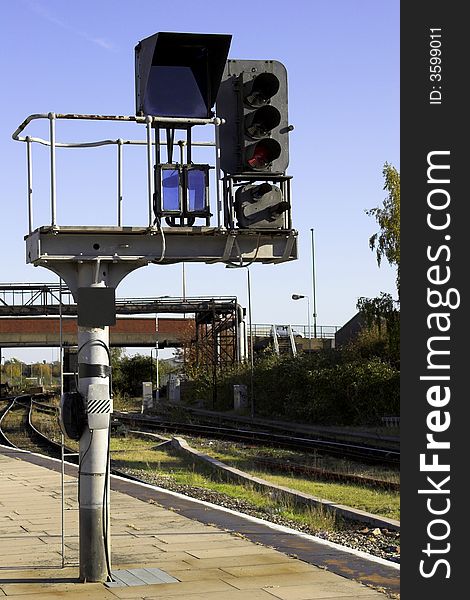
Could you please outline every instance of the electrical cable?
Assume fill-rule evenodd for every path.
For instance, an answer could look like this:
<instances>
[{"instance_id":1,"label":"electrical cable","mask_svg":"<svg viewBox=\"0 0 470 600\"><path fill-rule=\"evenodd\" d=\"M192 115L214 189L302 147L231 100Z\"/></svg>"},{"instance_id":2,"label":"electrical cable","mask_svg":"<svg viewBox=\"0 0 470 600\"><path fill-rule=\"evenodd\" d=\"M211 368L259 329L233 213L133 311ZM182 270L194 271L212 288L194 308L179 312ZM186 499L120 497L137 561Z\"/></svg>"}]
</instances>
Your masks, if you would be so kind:
<instances>
[{"instance_id":1,"label":"electrical cable","mask_svg":"<svg viewBox=\"0 0 470 600\"><path fill-rule=\"evenodd\" d=\"M240 258L240 263L238 264L231 261L224 261L224 263L231 268L238 268L249 267L254 263L258 256L260 244L260 239L261 235L259 232L257 238L257 243L254 256L249 262L243 263L241 252L237 239L236 238L234 242L238 251L238 254Z\"/></svg>"},{"instance_id":2,"label":"electrical cable","mask_svg":"<svg viewBox=\"0 0 470 600\"><path fill-rule=\"evenodd\" d=\"M163 261L165 257L166 251L166 240L163 228L161 224L161 220L159 217L155 217L154 222L154 226L156 223L159 233L161 234L162 238L162 251L161 256L156 262L158 263Z\"/></svg>"},{"instance_id":3,"label":"electrical cable","mask_svg":"<svg viewBox=\"0 0 470 600\"><path fill-rule=\"evenodd\" d=\"M108 581L113 581L111 569L111 563L109 553L108 539L109 533L109 527L107 506L108 498L108 486L107 486L110 470L110 445L111 439L110 426L108 429L108 439L106 463L106 467L104 487L103 493L102 514L103 536L104 548L108 577Z\"/></svg>"},{"instance_id":4,"label":"electrical cable","mask_svg":"<svg viewBox=\"0 0 470 600\"><path fill-rule=\"evenodd\" d=\"M90 430L91 435L90 436L90 440L88 445L85 451L82 456L79 460L78 473L78 500L80 504L80 482L81 470L82 464L91 446L93 438L93 430Z\"/></svg>"}]
</instances>

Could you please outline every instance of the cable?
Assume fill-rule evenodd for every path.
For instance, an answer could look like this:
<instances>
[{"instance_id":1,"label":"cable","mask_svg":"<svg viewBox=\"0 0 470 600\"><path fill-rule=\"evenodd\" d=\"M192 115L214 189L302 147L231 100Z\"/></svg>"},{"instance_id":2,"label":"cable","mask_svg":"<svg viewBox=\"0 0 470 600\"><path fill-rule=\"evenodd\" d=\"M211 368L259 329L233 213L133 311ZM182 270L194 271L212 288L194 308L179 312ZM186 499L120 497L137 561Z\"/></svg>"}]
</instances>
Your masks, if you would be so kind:
<instances>
[{"instance_id":1,"label":"cable","mask_svg":"<svg viewBox=\"0 0 470 600\"><path fill-rule=\"evenodd\" d=\"M166 251L166 240L163 228L161 224L161 220L159 217L155 217L154 222L154 226L156 223L159 233L161 234L162 238L162 251L161 256L156 262L158 263L163 261L165 257Z\"/></svg>"},{"instance_id":2,"label":"cable","mask_svg":"<svg viewBox=\"0 0 470 600\"><path fill-rule=\"evenodd\" d=\"M111 569L111 565L109 553L108 539L109 531L108 513L107 509L108 495L108 488L107 484L110 470L110 443L111 439L110 426L108 429L108 439L107 452L106 467L104 487L103 492L102 513L103 535L104 550L109 581L113 581Z\"/></svg>"},{"instance_id":3,"label":"cable","mask_svg":"<svg viewBox=\"0 0 470 600\"><path fill-rule=\"evenodd\" d=\"M78 500L80 504L80 484L81 470L82 464L87 454L90 449L93 439L93 430L90 430L91 435L90 436L90 440L88 446L83 454L84 455L80 458L79 456L78 477Z\"/></svg>"},{"instance_id":4,"label":"cable","mask_svg":"<svg viewBox=\"0 0 470 600\"><path fill-rule=\"evenodd\" d=\"M256 260L258 256L260 244L260 239L261 235L259 232L257 238L257 243L254 256L249 262L243 263L240 247L236 238L235 238L234 242L238 251L238 254L240 258L240 263L238 264L233 262L229 260L223 263L232 268L239 268L248 267L252 265Z\"/></svg>"}]
</instances>

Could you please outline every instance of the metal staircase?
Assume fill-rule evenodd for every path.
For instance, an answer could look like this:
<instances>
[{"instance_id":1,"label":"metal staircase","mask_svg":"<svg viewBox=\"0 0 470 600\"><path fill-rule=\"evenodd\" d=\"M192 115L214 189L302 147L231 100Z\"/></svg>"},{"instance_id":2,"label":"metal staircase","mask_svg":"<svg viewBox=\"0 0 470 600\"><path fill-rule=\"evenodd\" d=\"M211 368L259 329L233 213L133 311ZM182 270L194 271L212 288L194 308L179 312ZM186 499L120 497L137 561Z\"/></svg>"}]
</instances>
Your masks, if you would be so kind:
<instances>
[{"instance_id":1,"label":"metal staircase","mask_svg":"<svg viewBox=\"0 0 470 600\"><path fill-rule=\"evenodd\" d=\"M271 327L271 336L273 340L273 346L274 350L277 355L284 354L289 354L293 356L297 356L297 349L291 325L277 325L273 324Z\"/></svg>"}]
</instances>

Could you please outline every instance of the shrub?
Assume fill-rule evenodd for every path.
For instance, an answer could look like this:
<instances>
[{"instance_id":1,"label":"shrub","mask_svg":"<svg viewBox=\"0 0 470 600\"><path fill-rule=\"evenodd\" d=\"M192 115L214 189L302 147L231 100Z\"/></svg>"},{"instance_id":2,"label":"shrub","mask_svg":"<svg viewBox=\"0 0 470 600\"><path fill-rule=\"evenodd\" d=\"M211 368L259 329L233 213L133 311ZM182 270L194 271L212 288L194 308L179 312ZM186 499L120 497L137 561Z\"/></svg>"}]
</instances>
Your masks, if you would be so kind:
<instances>
[{"instance_id":1,"label":"shrub","mask_svg":"<svg viewBox=\"0 0 470 600\"><path fill-rule=\"evenodd\" d=\"M296 357L266 355L254 365L254 394L256 414L270 418L287 418L295 421L320 424L353 425L380 424L380 417L386 414L399 414L399 371L378 357L366 358L358 356L354 358L347 352L320 352L313 355L300 354ZM217 375L217 393L214 408L223 410L233 407L233 383L245 384L250 391L250 366L244 365ZM191 372L196 397L205 400L206 406L211 407L213 400L213 371L200 368Z\"/></svg>"}]
</instances>

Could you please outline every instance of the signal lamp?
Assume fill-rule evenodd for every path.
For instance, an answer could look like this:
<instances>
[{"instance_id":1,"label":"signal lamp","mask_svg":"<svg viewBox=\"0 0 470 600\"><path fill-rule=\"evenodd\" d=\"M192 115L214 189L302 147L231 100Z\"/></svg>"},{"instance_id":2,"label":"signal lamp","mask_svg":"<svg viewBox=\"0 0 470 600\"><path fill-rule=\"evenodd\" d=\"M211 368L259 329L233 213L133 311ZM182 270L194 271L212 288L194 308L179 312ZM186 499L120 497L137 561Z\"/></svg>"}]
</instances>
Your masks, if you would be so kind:
<instances>
[{"instance_id":1,"label":"signal lamp","mask_svg":"<svg viewBox=\"0 0 470 600\"><path fill-rule=\"evenodd\" d=\"M272 73L265 72L260 74L244 85L244 101L249 106L255 108L263 106L270 102L270 99L279 91L280 83L278 78Z\"/></svg>"},{"instance_id":2,"label":"signal lamp","mask_svg":"<svg viewBox=\"0 0 470 600\"><path fill-rule=\"evenodd\" d=\"M289 204L283 200L281 189L277 186L267 182L260 184L247 184L240 187L235 194L235 208L239 227L244 228L281 228L285 227L284 218L284 213L289 209Z\"/></svg>"},{"instance_id":3,"label":"signal lamp","mask_svg":"<svg viewBox=\"0 0 470 600\"><path fill-rule=\"evenodd\" d=\"M281 147L277 141L270 138L266 138L250 146L246 150L246 162L251 169L258 171L264 170L271 165L273 161L279 157L281 152Z\"/></svg>"},{"instance_id":4,"label":"signal lamp","mask_svg":"<svg viewBox=\"0 0 470 600\"><path fill-rule=\"evenodd\" d=\"M280 125L281 117L280 113L274 106L266 105L249 114L245 118L245 132L252 138L259 139L270 134L271 130Z\"/></svg>"}]
</instances>

